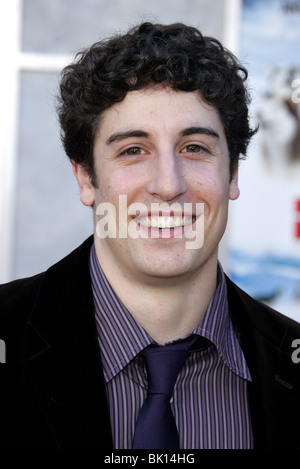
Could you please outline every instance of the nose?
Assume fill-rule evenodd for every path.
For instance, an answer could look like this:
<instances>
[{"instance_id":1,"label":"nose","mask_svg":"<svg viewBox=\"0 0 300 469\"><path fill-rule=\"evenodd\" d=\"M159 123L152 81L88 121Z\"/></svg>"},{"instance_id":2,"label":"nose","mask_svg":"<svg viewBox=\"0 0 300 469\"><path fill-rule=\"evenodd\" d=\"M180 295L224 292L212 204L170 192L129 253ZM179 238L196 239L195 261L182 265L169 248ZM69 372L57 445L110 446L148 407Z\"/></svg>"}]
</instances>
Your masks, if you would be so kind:
<instances>
[{"instance_id":1,"label":"nose","mask_svg":"<svg viewBox=\"0 0 300 469\"><path fill-rule=\"evenodd\" d=\"M149 173L149 178L147 188L148 193L155 197L165 201L170 201L175 199L187 191L187 186L182 174L182 170L179 159L175 152L171 150L168 150L156 155L151 170Z\"/></svg>"}]
</instances>

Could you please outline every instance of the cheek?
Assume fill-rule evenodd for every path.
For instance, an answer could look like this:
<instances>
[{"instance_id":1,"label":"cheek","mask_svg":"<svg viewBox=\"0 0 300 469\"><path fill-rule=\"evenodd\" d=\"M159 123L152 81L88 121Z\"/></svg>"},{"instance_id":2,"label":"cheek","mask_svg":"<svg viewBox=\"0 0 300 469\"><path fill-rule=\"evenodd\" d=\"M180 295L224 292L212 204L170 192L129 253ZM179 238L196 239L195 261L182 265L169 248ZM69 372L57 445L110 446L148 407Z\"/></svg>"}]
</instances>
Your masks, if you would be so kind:
<instances>
[{"instance_id":1,"label":"cheek","mask_svg":"<svg viewBox=\"0 0 300 469\"><path fill-rule=\"evenodd\" d=\"M192 195L193 199L199 202L204 202L205 206L205 215L207 219L214 220L226 217L229 197L229 185L225 183L226 179L222 181L222 178L216 177L212 176L206 179L202 179L198 181L194 186L196 192Z\"/></svg>"},{"instance_id":2,"label":"cheek","mask_svg":"<svg viewBox=\"0 0 300 469\"><path fill-rule=\"evenodd\" d=\"M124 168L120 168L116 169L110 169L103 171L99 179L99 198L103 201L109 201L115 204L118 204L119 196L127 196L128 202L132 197L136 197L137 193L139 193L145 185L144 180L144 176L139 172L133 170L129 171L128 170L124 171Z\"/></svg>"},{"instance_id":3,"label":"cheek","mask_svg":"<svg viewBox=\"0 0 300 469\"><path fill-rule=\"evenodd\" d=\"M229 185L227 181L227 176L226 174L223 176L212 171L207 171L201 173L198 178L193 177L193 183L189 186L193 188L194 192L196 192L200 198L207 199L207 201L216 201L224 199L228 199L229 195Z\"/></svg>"}]
</instances>

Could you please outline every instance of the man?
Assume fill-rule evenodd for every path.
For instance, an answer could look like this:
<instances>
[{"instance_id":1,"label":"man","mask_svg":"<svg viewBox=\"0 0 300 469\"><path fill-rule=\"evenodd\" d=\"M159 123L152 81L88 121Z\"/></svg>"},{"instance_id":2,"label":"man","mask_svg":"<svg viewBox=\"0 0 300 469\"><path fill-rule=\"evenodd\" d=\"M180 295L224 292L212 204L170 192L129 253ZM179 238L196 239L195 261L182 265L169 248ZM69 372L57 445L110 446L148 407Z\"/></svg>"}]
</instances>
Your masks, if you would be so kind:
<instances>
[{"instance_id":1,"label":"man","mask_svg":"<svg viewBox=\"0 0 300 469\"><path fill-rule=\"evenodd\" d=\"M122 35L97 43L83 53L62 73L59 113L64 145L79 185L82 204L93 207L95 223L94 236L63 260L42 274L3 285L0 290L1 318L1 338L6 341L7 363L1 367L1 443L3 447L114 448L221 448L300 448L299 365L292 360L293 342L300 337L300 325L250 298L226 277L218 260L218 245L226 227L229 200L238 198L238 161L255 131L249 128L247 104L249 100L245 85L246 71L218 41L203 37L196 29L180 24L166 26L144 23ZM164 410L150 416L145 425L142 420L148 403L164 393L153 389L161 378L170 374L166 356L181 355L186 339L191 342L177 371ZM147 350L161 357L153 369L166 365L153 379ZM168 419L178 443L164 442L170 435L163 429Z\"/></svg>"}]
</instances>

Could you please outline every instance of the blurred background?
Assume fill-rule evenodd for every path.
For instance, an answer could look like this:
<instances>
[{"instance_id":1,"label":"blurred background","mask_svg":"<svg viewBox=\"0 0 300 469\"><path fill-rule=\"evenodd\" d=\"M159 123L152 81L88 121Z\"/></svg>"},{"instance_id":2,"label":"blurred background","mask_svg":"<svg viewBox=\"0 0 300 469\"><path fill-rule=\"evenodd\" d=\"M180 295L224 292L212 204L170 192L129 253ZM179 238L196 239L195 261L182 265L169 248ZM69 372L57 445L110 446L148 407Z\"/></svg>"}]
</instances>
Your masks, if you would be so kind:
<instances>
[{"instance_id":1,"label":"blurred background","mask_svg":"<svg viewBox=\"0 0 300 469\"><path fill-rule=\"evenodd\" d=\"M300 91L300 0L294 0L114 0L11 0L0 3L0 43L1 51L0 74L1 83L0 130L0 283L35 274L45 269L71 251L93 232L92 211L80 203L77 185L69 162L62 149L55 107L59 76L62 67L69 63L78 51L117 31L125 31L131 26L144 20L166 23L179 21L198 27L203 34L216 37L239 57L249 71L249 85L253 100L250 108L253 125L260 124L260 131L251 144L248 159L241 162L240 175L241 197L231 204L227 233L220 248L220 258L227 274L250 294L300 322L300 115L299 111Z\"/></svg>"}]
</instances>

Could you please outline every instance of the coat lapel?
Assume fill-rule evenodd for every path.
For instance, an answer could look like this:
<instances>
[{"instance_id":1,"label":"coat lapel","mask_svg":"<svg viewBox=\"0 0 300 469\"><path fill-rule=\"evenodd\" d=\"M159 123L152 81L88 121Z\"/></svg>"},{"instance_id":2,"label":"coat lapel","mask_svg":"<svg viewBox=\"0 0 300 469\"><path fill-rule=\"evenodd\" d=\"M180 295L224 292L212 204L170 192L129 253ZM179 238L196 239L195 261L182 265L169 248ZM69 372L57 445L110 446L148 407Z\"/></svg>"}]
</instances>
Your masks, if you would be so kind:
<instances>
[{"instance_id":1,"label":"coat lapel","mask_svg":"<svg viewBox=\"0 0 300 469\"><path fill-rule=\"evenodd\" d=\"M300 448L300 405L299 401L300 389L300 367L291 360L292 350L291 345L296 336L300 337L300 325L271 310L266 306L254 300L241 290L227 278L228 296L230 314L237 333L253 380L249 385L249 400L254 438L255 448L265 449L270 448Z\"/></svg>"},{"instance_id":2,"label":"coat lapel","mask_svg":"<svg viewBox=\"0 0 300 469\"><path fill-rule=\"evenodd\" d=\"M51 430L56 445L61 448L88 447L112 448L110 425L100 353L96 330L89 269L89 253L93 238L89 238L80 248L47 271L38 296L36 304L28 325L28 331L26 339L27 371L38 399L39 404Z\"/></svg>"}]
</instances>

